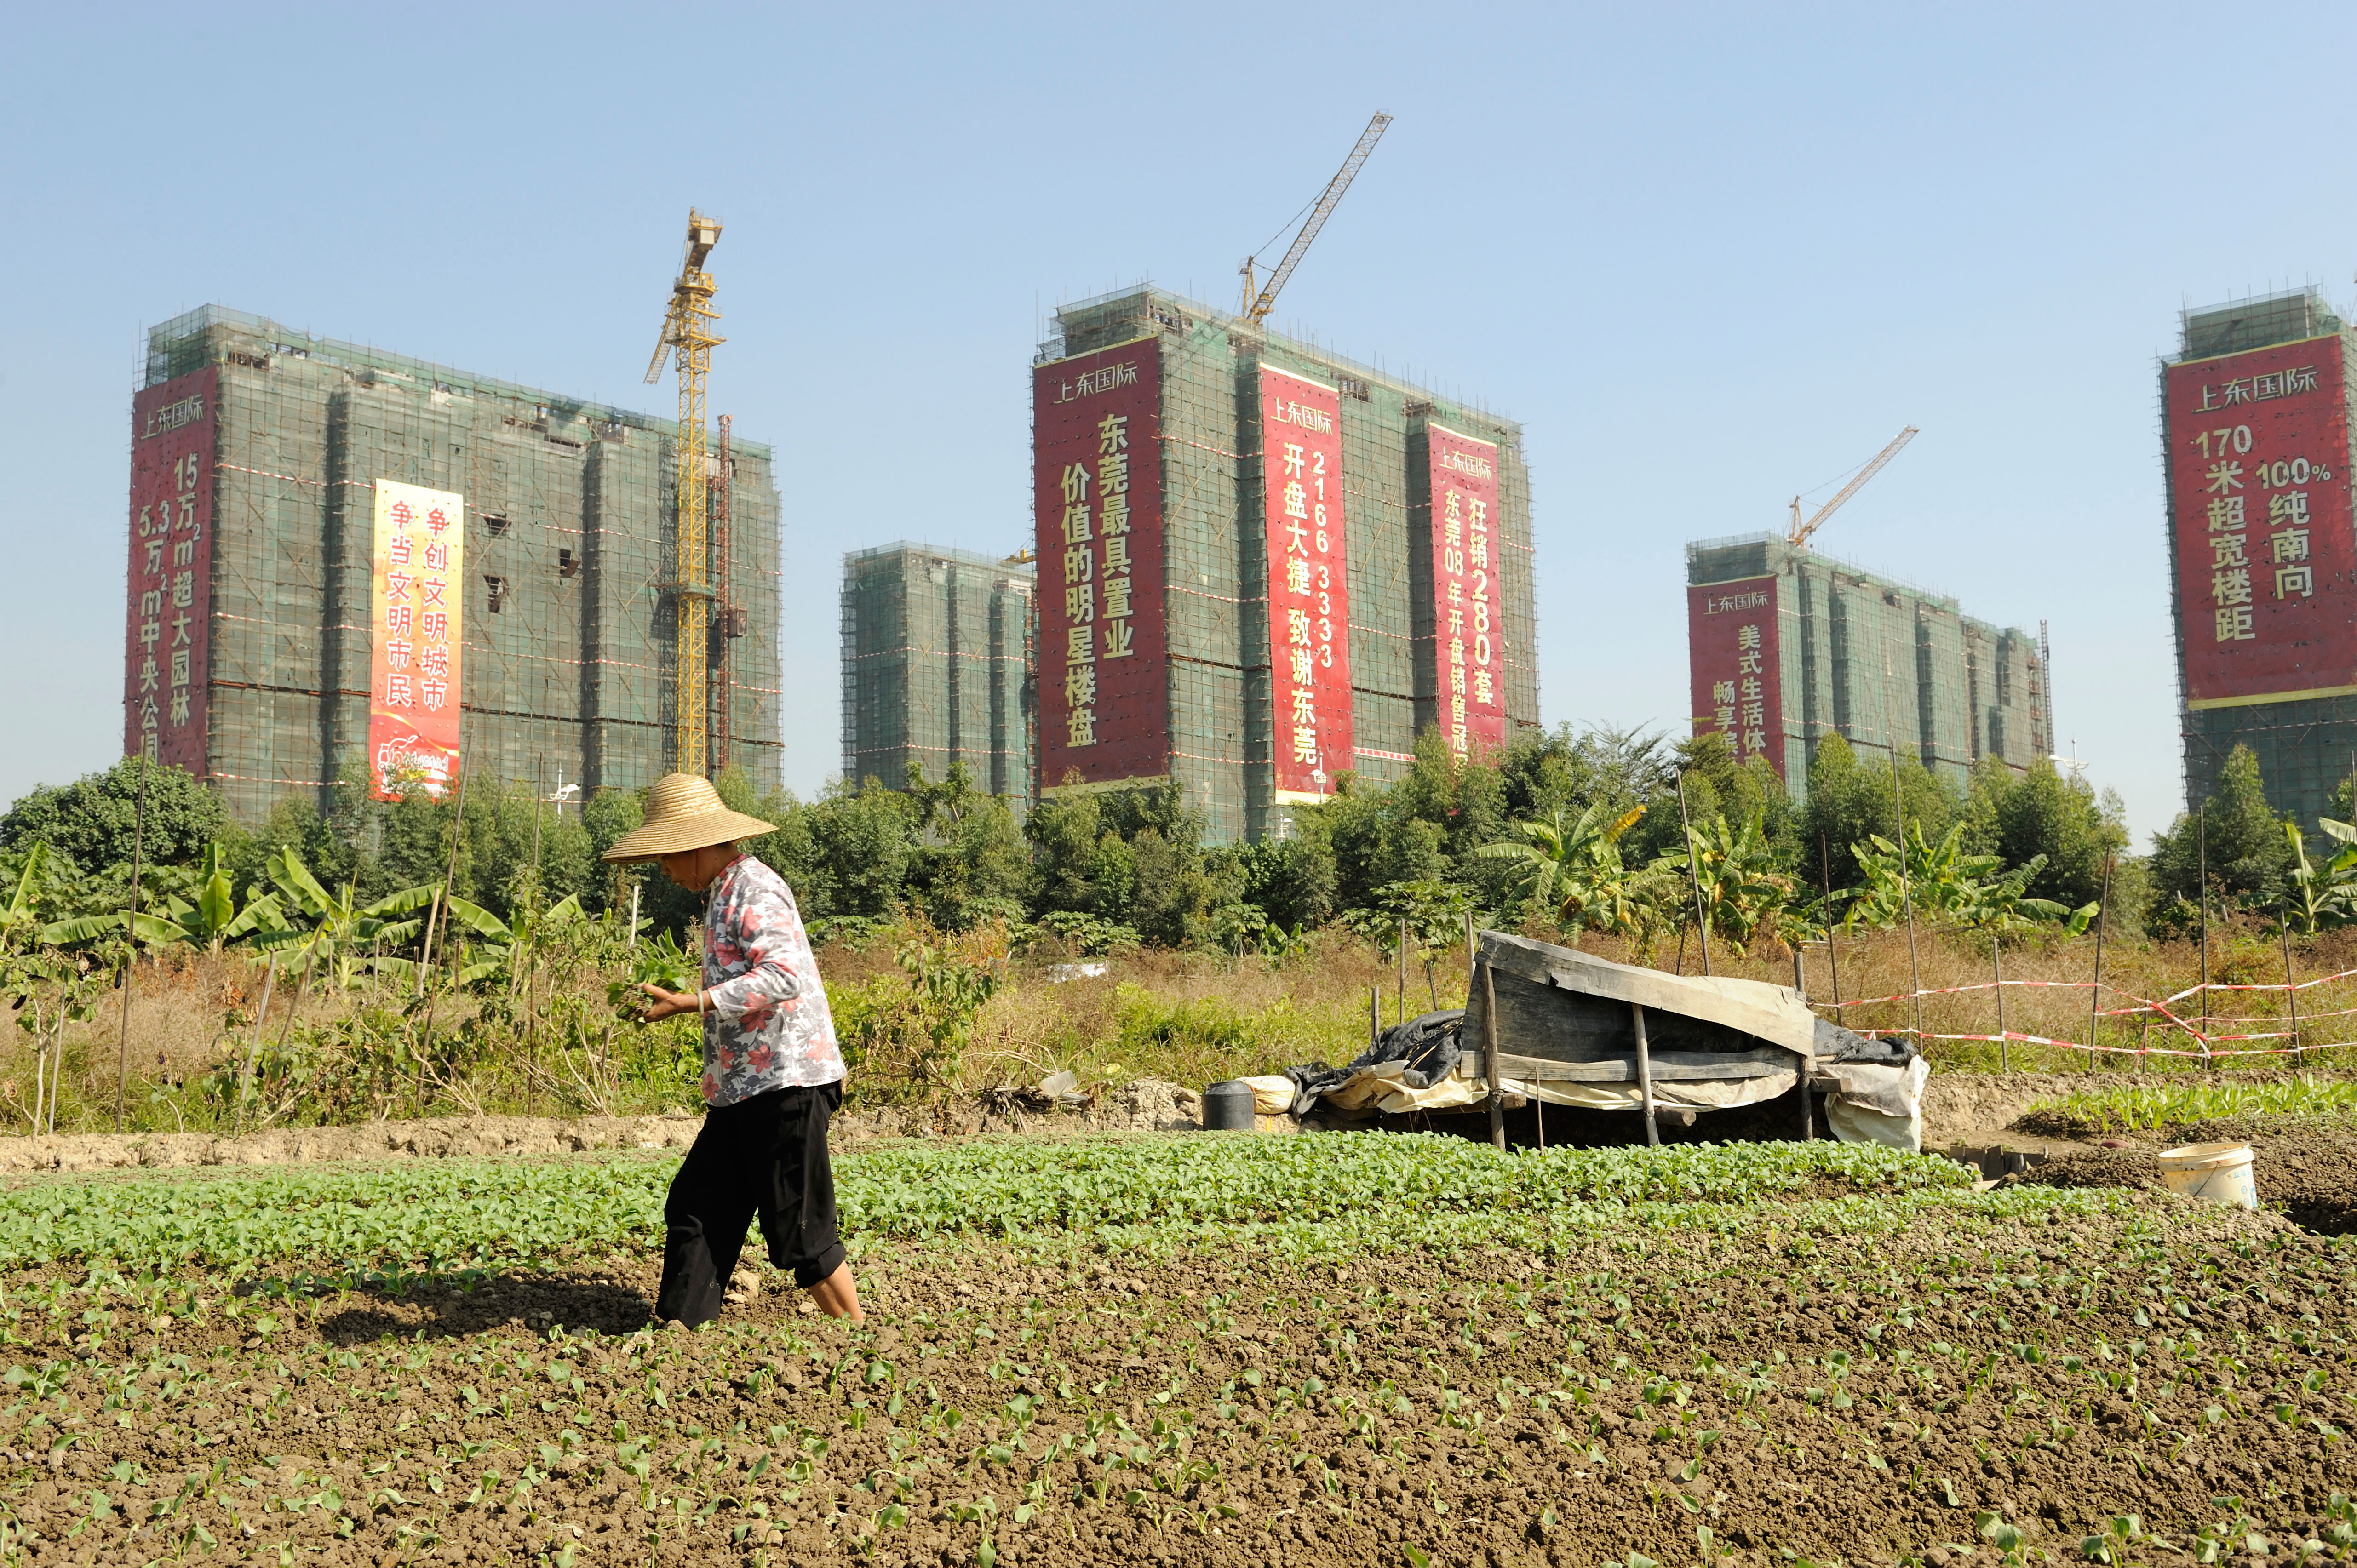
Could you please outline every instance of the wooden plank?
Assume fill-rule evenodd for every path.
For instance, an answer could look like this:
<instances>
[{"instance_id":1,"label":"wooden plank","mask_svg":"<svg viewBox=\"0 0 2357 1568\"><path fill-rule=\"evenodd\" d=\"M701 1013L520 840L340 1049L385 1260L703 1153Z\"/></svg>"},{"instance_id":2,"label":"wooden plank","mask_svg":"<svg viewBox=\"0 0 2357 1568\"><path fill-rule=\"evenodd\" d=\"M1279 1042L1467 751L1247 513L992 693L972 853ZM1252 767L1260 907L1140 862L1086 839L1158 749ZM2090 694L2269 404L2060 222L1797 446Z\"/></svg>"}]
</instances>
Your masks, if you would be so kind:
<instances>
[{"instance_id":1,"label":"wooden plank","mask_svg":"<svg viewBox=\"0 0 2357 1568\"><path fill-rule=\"evenodd\" d=\"M1652 1076L1655 1081L1724 1081L1774 1077L1791 1070L1776 1061L1683 1053L1649 1053ZM1529 1081L1566 1081L1609 1083L1638 1083L1637 1063L1631 1058L1566 1062L1501 1052L1499 1057L1501 1077ZM1482 1077L1476 1058L1469 1055L1460 1059L1458 1074L1469 1079ZM1789 1054L1770 1047L1766 1053L1790 1060Z\"/></svg>"}]
</instances>

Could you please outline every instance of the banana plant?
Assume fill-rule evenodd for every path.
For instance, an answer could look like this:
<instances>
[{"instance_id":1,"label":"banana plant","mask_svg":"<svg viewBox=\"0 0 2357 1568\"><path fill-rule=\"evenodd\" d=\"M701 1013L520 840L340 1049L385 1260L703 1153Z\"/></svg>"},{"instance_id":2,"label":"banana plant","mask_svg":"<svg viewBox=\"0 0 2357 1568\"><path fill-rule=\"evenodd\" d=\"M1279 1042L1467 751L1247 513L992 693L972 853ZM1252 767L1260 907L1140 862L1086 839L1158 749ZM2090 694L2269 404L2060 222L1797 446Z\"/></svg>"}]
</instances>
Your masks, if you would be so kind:
<instances>
[{"instance_id":1,"label":"banana plant","mask_svg":"<svg viewBox=\"0 0 2357 1568\"><path fill-rule=\"evenodd\" d=\"M468 900L452 897L446 905L453 928L462 928L486 944L478 950L469 943L455 975L461 986L505 973L514 984L516 960L556 929L585 918L576 895L570 895L557 903L540 910L522 909L508 922Z\"/></svg>"},{"instance_id":2,"label":"banana plant","mask_svg":"<svg viewBox=\"0 0 2357 1568\"><path fill-rule=\"evenodd\" d=\"M298 955L308 971L323 960L339 985L351 985L361 962L361 949L371 949L371 963L382 969L394 965L380 950L409 942L420 934L423 921L405 918L434 902L439 886L431 883L402 890L363 906L358 902L353 885L348 882L339 894L331 894L315 876L291 845L275 852L265 860L265 870L286 901L314 923L308 931L291 924L258 938L263 948L290 951L290 962Z\"/></svg>"},{"instance_id":3,"label":"banana plant","mask_svg":"<svg viewBox=\"0 0 2357 1568\"><path fill-rule=\"evenodd\" d=\"M1560 809L1547 821L1523 821L1514 825L1523 837L1483 846L1475 853L1482 858L1512 862L1514 874L1527 881L1531 896L1568 929L1590 928L1624 935L1637 933L1654 918L1646 872L1626 866L1618 841L1644 815L1641 807L1614 816L1601 800L1567 823Z\"/></svg>"},{"instance_id":4,"label":"banana plant","mask_svg":"<svg viewBox=\"0 0 2357 1568\"><path fill-rule=\"evenodd\" d=\"M1773 850L1765 836L1760 817L1755 815L1732 827L1722 815L1687 829L1687 849L1666 855L1654 863L1655 869L1689 877L1698 894L1709 929L1741 952L1763 926L1772 929L1792 897L1794 881L1777 868Z\"/></svg>"},{"instance_id":5,"label":"banana plant","mask_svg":"<svg viewBox=\"0 0 2357 1568\"><path fill-rule=\"evenodd\" d=\"M2345 923L2357 914L2357 825L2321 818L2319 825L2343 847L2329 861L2318 865L2308 857L2301 831L2297 823L2286 822L2285 830L2293 858L2291 876L2293 888L2288 918L2303 933L2313 934L2325 927Z\"/></svg>"},{"instance_id":6,"label":"banana plant","mask_svg":"<svg viewBox=\"0 0 2357 1568\"><path fill-rule=\"evenodd\" d=\"M231 875L221 843L209 843L203 861L191 878L178 883L195 895L192 899L167 884L162 894L161 909L141 908L133 926L138 940L152 946L184 944L220 952L226 944L247 936L261 936L289 929L277 892L253 893L242 911L236 905ZM73 945L123 930L123 912L112 912L55 923L44 928L44 938L60 945Z\"/></svg>"}]
</instances>

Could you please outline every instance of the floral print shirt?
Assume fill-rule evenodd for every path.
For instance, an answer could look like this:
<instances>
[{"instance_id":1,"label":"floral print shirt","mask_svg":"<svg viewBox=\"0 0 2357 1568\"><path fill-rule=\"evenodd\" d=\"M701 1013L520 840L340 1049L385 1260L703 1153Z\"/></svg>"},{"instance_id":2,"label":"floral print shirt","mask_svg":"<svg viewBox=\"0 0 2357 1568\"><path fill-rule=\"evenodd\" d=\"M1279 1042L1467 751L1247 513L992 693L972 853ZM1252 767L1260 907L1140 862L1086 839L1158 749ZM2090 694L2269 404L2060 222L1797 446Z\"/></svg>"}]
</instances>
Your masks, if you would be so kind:
<instances>
[{"instance_id":1,"label":"floral print shirt","mask_svg":"<svg viewBox=\"0 0 2357 1568\"><path fill-rule=\"evenodd\" d=\"M714 878L704 926L703 977L708 1008L704 1020L703 1097L710 1107L720 1108L781 1087L825 1085L845 1076L827 999L794 898L779 874L752 855L740 855Z\"/></svg>"}]
</instances>

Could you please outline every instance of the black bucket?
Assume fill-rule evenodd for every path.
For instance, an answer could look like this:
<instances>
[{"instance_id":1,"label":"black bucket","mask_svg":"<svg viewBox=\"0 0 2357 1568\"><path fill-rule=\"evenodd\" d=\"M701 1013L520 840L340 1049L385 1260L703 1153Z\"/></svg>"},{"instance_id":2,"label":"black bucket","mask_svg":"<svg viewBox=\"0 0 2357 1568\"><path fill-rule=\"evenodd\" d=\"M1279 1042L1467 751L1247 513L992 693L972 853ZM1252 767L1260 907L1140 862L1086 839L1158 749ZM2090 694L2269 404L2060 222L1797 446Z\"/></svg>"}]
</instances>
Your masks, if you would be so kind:
<instances>
[{"instance_id":1,"label":"black bucket","mask_svg":"<svg viewBox=\"0 0 2357 1568\"><path fill-rule=\"evenodd\" d=\"M1208 1085L1202 1095L1202 1125L1205 1130L1250 1131L1254 1128L1254 1097L1251 1086L1240 1080L1226 1080Z\"/></svg>"}]
</instances>

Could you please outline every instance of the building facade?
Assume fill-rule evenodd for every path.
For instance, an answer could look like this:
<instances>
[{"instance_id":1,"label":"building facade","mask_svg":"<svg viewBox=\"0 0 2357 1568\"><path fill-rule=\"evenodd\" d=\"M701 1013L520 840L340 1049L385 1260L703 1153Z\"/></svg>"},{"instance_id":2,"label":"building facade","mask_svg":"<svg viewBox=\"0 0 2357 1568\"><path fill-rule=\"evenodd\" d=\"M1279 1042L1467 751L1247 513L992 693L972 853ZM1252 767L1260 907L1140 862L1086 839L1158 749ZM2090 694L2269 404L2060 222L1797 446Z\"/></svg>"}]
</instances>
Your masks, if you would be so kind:
<instances>
[{"instance_id":1,"label":"building facade","mask_svg":"<svg viewBox=\"0 0 2357 1568\"><path fill-rule=\"evenodd\" d=\"M934 781L963 762L976 787L1028 804L1034 789L1029 663L1034 574L1031 563L899 542L846 553L842 597L842 690L844 778L856 785L871 779L901 789L913 764Z\"/></svg>"},{"instance_id":2,"label":"building facade","mask_svg":"<svg viewBox=\"0 0 2357 1568\"><path fill-rule=\"evenodd\" d=\"M2052 751L2051 695L2038 638L1964 616L1955 600L1880 577L1809 551L1771 533L1692 543L1687 547L1690 671L1695 734L1722 732L1738 758L1767 760L1799 798L1818 742L1835 733L1867 757L1912 753L1939 777L1961 785L1982 758L1994 757L2017 771Z\"/></svg>"},{"instance_id":3,"label":"building facade","mask_svg":"<svg viewBox=\"0 0 2357 1568\"><path fill-rule=\"evenodd\" d=\"M2269 803L2313 832L2341 779L2357 769L2357 542L2352 525L2350 329L2310 286L2181 314L2179 352L2160 365L2168 512L2187 811L2214 794L2221 768L2238 744L2255 752Z\"/></svg>"},{"instance_id":4,"label":"building facade","mask_svg":"<svg viewBox=\"0 0 2357 1568\"><path fill-rule=\"evenodd\" d=\"M511 779L630 789L666 772L675 741L673 427L666 422L292 330L260 317L208 306L150 330L145 382L135 398L125 682L125 749L170 760L214 781L236 814L252 822L290 794L322 801L338 782L406 766L437 779L452 759L442 742L385 739L397 727L456 743L460 765ZM778 508L767 446L737 442L696 481L716 486L729 522L714 564L716 707L713 766L740 766L765 790L778 781Z\"/></svg>"},{"instance_id":5,"label":"building facade","mask_svg":"<svg viewBox=\"0 0 2357 1568\"><path fill-rule=\"evenodd\" d=\"M1175 781L1217 842L1286 834L1290 807L1334 793L1348 774L1384 782L1405 774L1419 734L1433 729L1459 756L1497 747L1539 722L1529 478L1519 424L1158 289L1145 285L1060 308L1033 364L1034 521L1039 564L1037 757L1042 791Z\"/></svg>"}]
</instances>

